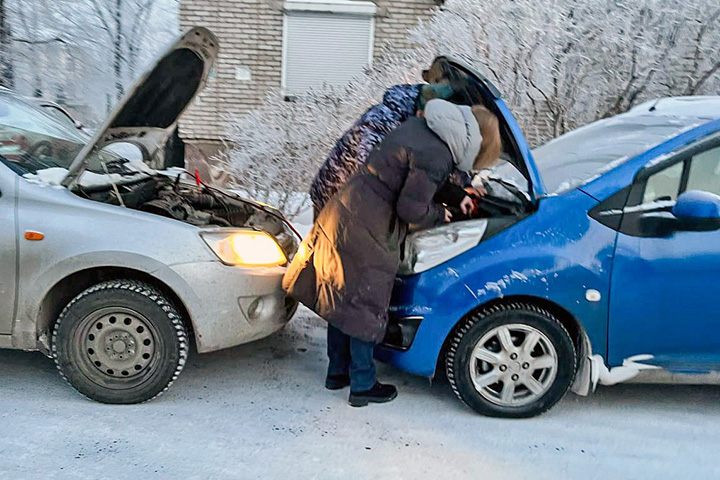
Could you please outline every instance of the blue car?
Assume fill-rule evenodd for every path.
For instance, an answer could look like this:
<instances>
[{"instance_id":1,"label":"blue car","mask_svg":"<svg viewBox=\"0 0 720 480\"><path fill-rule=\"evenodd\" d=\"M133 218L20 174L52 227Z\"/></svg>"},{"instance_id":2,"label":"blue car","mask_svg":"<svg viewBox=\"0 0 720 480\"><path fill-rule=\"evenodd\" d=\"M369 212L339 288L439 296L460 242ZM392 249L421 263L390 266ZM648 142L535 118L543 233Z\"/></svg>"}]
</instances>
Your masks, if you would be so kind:
<instances>
[{"instance_id":1,"label":"blue car","mask_svg":"<svg viewBox=\"0 0 720 480\"><path fill-rule=\"evenodd\" d=\"M481 414L502 417L532 417L548 410L570 390L585 396L599 384L609 385L637 378L658 382L685 380L702 383L720 380L720 112L720 97L667 98L639 105L628 112L584 126L531 151L515 119L492 84L468 66L453 60L451 65L475 79L485 102L501 119L504 162L482 180L489 194L479 202L476 218L410 234L406 242L404 259L394 290L387 336L375 353L379 359L411 373L431 377L443 369L455 394L467 405Z\"/></svg>"}]
</instances>

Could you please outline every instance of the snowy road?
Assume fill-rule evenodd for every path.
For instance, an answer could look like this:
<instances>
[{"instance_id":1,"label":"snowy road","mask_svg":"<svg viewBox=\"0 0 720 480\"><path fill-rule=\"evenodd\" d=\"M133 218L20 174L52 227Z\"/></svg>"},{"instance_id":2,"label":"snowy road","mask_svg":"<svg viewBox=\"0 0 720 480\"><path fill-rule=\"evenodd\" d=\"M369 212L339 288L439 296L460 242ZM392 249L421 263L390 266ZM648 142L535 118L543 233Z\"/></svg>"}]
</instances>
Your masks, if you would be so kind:
<instances>
[{"instance_id":1,"label":"snowy road","mask_svg":"<svg viewBox=\"0 0 720 480\"><path fill-rule=\"evenodd\" d=\"M622 385L603 389L586 399L570 395L542 418L514 421L478 417L455 399L448 386L380 367L381 378L397 382L401 396L391 404L354 409L345 404L347 392L326 392L322 387L325 363L322 321L304 313L279 334L262 341L213 354L192 356L182 375L168 393L149 404L133 406L106 406L85 400L64 384L50 360L37 353L0 351L0 479L264 479L485 479L698 479L720 478L720 387Z\"/></svg>"}]
</instances>

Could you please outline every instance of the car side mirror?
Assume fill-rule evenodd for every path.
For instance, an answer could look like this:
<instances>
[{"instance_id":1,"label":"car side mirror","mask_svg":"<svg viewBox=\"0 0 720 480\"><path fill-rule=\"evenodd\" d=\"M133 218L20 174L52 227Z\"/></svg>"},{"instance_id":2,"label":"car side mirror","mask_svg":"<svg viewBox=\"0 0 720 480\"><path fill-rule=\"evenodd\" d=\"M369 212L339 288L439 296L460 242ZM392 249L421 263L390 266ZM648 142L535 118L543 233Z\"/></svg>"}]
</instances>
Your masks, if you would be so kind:
<instances>
[{"instance_id":1,"label":"car side mirror","mask_svg":"<svg viewBox=\"0 0 720 480\"><path fill-rule=\"evenodd\" d=\"M639 217L639 228L644 236L663 237L679 231L696 232L712 231L720 229L720 196L705 191L687 191L679 196L671 212L648 212Z\"/></svg>"},{"instance_id":2,"label":"car side mirror","mask_svg":"<svg viewBox=\"0 0 720 480\"><path fill-rule=\"evenodd\" d=\"M680 195L677 200L675 205L672 210L673 215L683 222L691 224L696 221L699 224L711 224L720 222L720 196L709 192L694 190L690 190Z\"/></svg>"}]
</instances>

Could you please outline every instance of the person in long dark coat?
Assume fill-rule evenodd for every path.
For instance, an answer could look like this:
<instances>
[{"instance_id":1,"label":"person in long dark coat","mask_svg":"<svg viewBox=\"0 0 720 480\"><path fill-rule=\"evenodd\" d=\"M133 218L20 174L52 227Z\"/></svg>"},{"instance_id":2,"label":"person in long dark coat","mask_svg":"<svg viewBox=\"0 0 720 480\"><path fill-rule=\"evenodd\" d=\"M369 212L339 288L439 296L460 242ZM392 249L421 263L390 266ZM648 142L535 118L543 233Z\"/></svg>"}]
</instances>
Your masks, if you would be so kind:
<instances>
[{"instance_id":1,"label":"person in long dark coat","mask_svg":"<svg viewBox=\"0 0 720 480\"><path fill-rule=\"evenodd\" d=\"M423 108L426 98L448 98L452 93L451 85L445 84L403 84L394 86L385 91L382 102L369 108L338 140L314 178L309 192L315 214L319 212L324 206L347 182L367 159L372 150L387 135L409 118L415 115L418 110Z\"/></svg>"},{"instance_id":2,"label":"person in long dark coat","mask_svg":"<svg viewBox=\"0 0 720 480\"><path fill-rule=\"evenodd\" d=\"M367 162L331 200L325 204L308 236L304 239L285 275L283 285L289 295L306 305L328 322L328 353L330 361L326 383L328 389L337 389L350 385L350 405L357 406L393 400L397 393L395 386L378 384L372 357L374 346L383 339L387 325L389 301L400 260L400 252L409 224L428 227L450 221L450 215L443 205L432 201L439 192L443 202L469 210L472 202L463 189L446 182L454 168L467 173L477 162L483 140L476 117L490 113L482 107L462 106L437 99L428 102L423 117L412 117L387 136L371 153ZM492 137L499 138L496 117Z\"/></svg>"},{"instance_id":3,"label":"person in long dark coat","mask_svg":"<svg viewBox=\"0 0 720 480\"><path fill-rule=\"evenodd\" d=\"M335 195L367 160L369 155L377 144L409 118L415 116L418 111L422 111L429 100L436 98L445 99L458 103L470 105L479 102L479 93L473 83L451 66L445 57L436 57L428 70L424 70L422 75L427 84L404 84L393 86L385 91L382 102L371 107L340 137L314 178L309 191L315 217L321 211L327 201Z\"/></svg>"}]
</instances>

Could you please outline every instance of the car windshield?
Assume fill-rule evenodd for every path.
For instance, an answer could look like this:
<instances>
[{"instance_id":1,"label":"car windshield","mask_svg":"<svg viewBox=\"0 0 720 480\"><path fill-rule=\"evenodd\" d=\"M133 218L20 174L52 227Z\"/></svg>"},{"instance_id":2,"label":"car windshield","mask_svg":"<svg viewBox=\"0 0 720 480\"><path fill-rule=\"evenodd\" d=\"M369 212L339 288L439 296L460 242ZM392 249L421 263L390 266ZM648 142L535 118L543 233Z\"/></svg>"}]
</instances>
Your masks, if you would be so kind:
<instances>
[{"instance_id":1,"label":"car windshield","mask_svg":"<svg viewBox=\"0 0 720 480\"><path fill-rule=\"evenodd\" d=\"M68 121L60 122L41 108L27 103L23 99L3 93L0 97L0 161L20 175L37 174L40 170L56 169L61 174L69 168L72 162L82 148L89 140L88 136L76 128ZM121 157L103 150L94 160L88 170L100 173L111 164L124 161ZM104 169L98 159L104 164Z\"/></svg>"},{"instance_id":2,"label":"car windshield","mask_svg":"<svg viewBox=\"0 0 720 480\"><path fill-rule=\"evenodd\" d=\"M0 96L0 161L19 174L35 173L39 170L54 167L68 168L72 161L83 146L87 142L87 138L75 129L60 123L39 109L26 103L20 99L7 94Z\"/></svg>"},{"instance_id":3,"label":"car windshield","mask_svg":"<svg viewBox=\"0 0 720 480\"><path fill-rule=\"evenodd\" d=\"M632 113L598 121L565 134L533 150L532 155L548 192L561 193L583 184L597 176L697 125L704 123L708 119ZM496 168L495 175L521 185L524 179L518 177L519 173L505 164Z\"/></svg>"}]
</instances>

